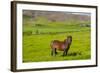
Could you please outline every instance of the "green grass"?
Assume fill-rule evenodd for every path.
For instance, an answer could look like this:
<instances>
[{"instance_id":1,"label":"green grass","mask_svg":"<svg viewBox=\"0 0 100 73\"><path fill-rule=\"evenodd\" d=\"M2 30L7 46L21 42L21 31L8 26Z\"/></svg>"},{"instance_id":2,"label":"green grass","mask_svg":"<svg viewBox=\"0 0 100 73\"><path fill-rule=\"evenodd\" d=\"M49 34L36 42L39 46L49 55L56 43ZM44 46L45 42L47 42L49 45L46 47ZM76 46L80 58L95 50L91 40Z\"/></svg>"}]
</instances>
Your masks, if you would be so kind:
<instances>
[{"instance_id":1,"label":"green grass","mask_svg":"<svg viewBox=\"0 0 100 73\"><path fill-rule=\"evenodd\" d=\"M38 35L24 36L23 39L23 61L26 62L42 61L51 61L55 60L53 61L62 60L70 60L85 59L89 59L90 57L90 35L89 33L91 32L79 32L73 33L73 32L71 33L60 34L52 35L48 35L50 34L44 35ZM50 42L55 39L63 41L68 35L72 35L73 39L72 45L71 46L69 52L68 51L69 56L62 57L61 54L62 56L62 52L58 52L60 53L55 57L52 57L51 54ZM72 53L77 53L77 55L75 56L71 55L73 56L69 55Z\"/></svg>"},{"instance_id":2,"label":"green grass","mask_svg":"<svg viewBox=\"0 0 100 73\"><path fill-rule=\"evenodd\" d=\"M28 32L36 33L37 29L39 33L42 33L40 34L33 34L27 35L23 35L23 62L33 62L50 61L56 61L73 60L77 60L90 59L91 57L91 52L90 41L91 43L90 37L91 39L90 34L90 27L81 27L77 24L73 24L71 23L70 25L60 22L49 22L44 19L41 20L40 17L38 23L43 22L41 23L45 23L46 24L41 24L38 26L34 26L31 24L35 23L28 18L30 17L24 17L25 20L23 22L24 26L23 27L23 34ZM57 52L59 53L55 56L51 56L51 51L50 44L52 40L58 40L62 41L69 35L73 36L72 37L72 44L68 52L68 55L63 57L62 54L64 54L60 51ZM65 32L63 33L51 34L47 34L50 33L51 32L53 33L58 32ZM42 34L43 33L47 33L46 34Z\"/></svg>"}]
</instances>

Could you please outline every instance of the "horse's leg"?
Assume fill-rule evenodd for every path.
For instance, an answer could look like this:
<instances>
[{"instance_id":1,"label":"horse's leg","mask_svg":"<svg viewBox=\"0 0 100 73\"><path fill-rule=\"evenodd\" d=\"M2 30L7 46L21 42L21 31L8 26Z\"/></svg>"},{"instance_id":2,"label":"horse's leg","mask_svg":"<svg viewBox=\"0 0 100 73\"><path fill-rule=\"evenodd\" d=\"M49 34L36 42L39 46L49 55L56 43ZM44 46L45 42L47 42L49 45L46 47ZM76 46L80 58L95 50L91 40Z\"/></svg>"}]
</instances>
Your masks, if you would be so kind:
<instances>
[{"instance_id":1,"label":"horse's leg","mask_svg":"<svg viewBox=\"0 0 100 73\"><path fill-rule=\"evenodd\" d=\"M53 48L51 51L51 55L53 56Z\"/></svg>"},{"instance_id":2,"label":"horse's leg","mask_svg":"<svg viewBox=\"0 0 100 73\"><path fill-rule=\"evenodd\" d=\"M69 45L68 48L66 50L66 55L67 55L70 47Z\"/></svg>"},{"instance_id":3,"label":"horse's leg","mask_svg":"<svg viewBox=\"0 0 100 73\"><path fill-rule=\"evenodd\" d=\"M64 49L63 54L64 57L66 54L66 49Z\"/></svg>"},{"instance_id":4,"label":"horse's leg","mask_svg":"<svg viewBox=\"0 0 100 73\"><path fill-rule=\"evenodd\" d=\"M57 51L55 47L55 54L57 54Z\"/></svg>"},{"instance_id":5,"label":"horse's leg","mask_svg":"<svg viewBox=\"0 0 100 73\"><path fill-rule=\"evenodd\" d=\"M56 53L56 48L53 48L51 52L51 55L54 56L55 56L57 52Z\"/></svg>"},{"instance_id":6,"label":"horse's leg","mask_svg":"<svg viewBox=\"0 0 100 73\"><path fill-rule=\"evenodd\" d=\"M67 55L68 50L66 48L65 55Z\"/></svg>"}]
</instances>

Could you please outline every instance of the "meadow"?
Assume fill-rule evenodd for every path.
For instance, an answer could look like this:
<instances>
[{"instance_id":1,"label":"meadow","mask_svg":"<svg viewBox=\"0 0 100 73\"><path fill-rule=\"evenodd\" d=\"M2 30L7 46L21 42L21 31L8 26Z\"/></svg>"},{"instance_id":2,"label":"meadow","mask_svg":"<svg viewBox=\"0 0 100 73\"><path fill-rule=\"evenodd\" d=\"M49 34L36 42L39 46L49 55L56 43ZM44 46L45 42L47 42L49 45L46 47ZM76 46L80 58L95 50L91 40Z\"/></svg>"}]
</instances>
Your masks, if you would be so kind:
<instances>
[{"instance_id":1,"label":"meadow","mask_svg":"<svg viewBox=\"0 0 100 73\"><path fill-rule=\"evenodd\" d=\"M78 21L63 21L65 22L55 21L53 22L49 21L45 18L40 17L35 21L34 21L27 16L23 16L23 62L38 62L53 61L57 61L74 60L81 60L90 59L91 57L91 49L90 45L91 41L90 38L91 38L90 34L91 30L90 31L90 26L87 26L88 23L89 25L89 22L84 22L85 26L80 26L81 23ZM55 56L51 56L51 49L50 44L52 40L58 40L62 41L69 35L73 36L72 37L72 43L70 48L68 52L68 55L63 57L62 54L63 54L62 51L58 51L58 54Z\"/></svg>"}]
</instances>

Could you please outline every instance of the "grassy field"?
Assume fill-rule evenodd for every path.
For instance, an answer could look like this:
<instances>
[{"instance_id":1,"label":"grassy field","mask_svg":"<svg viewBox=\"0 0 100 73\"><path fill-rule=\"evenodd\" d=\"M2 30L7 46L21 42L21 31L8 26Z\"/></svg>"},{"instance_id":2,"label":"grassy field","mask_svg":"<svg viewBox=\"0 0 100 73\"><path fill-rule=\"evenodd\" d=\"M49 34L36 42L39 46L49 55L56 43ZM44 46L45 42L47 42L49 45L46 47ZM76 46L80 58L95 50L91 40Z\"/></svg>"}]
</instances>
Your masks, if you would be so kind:
<instances>
[{"instance_id":1,"label":"grassy field","mask_svg":"<svg viewBox=\"0 0 100 73\"><path fill-rule=\"evenodd\" d=\"M76 21L70 22L71 21L67 22L68 21L62 22L49 22L48 20L41 18L38 19L38 21L32 21L29 17L25 17L24 15L23 26L23 62L32 62L49 61L55 61L72 60L79 60L90 59L91 57L90 50L91 52L90 41L91 43L90 38L91 38L90 35L90 27L86 27L86 26L83 27L79 25L81 23L77 22L74 22ZM50 44L52 40L59 40L63 41L68 35L71 35L73 39L72 44L68 52L68 55L63 57L62 54L64 54L60 51L57 52L59 53L55 56L51 56L51 51ZM85 23L87 23L86 21Z\"/></svg>"}]
</instances>

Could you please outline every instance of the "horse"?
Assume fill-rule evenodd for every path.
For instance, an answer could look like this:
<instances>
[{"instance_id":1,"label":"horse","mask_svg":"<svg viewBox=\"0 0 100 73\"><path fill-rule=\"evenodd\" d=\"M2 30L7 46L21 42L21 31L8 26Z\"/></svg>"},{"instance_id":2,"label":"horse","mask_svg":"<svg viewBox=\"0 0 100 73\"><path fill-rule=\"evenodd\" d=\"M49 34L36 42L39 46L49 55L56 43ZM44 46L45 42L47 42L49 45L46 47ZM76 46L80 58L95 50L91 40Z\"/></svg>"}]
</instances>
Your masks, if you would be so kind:
<instances>
[{"instance_id":1,"label":"horse","mask_svg":"<svg viewBox=\"0 0 100 73\"><path fill-rule=\"evenodd\" d=\"M52 56L56 56L57 52L57 50L62 51L63 51L63 56L67 55L69 49L72 42L72 36L67 36L67 37L64 41L54 40L52 41L50 45L51 47L51 54Z\"/></svg>"}]
</instances>

